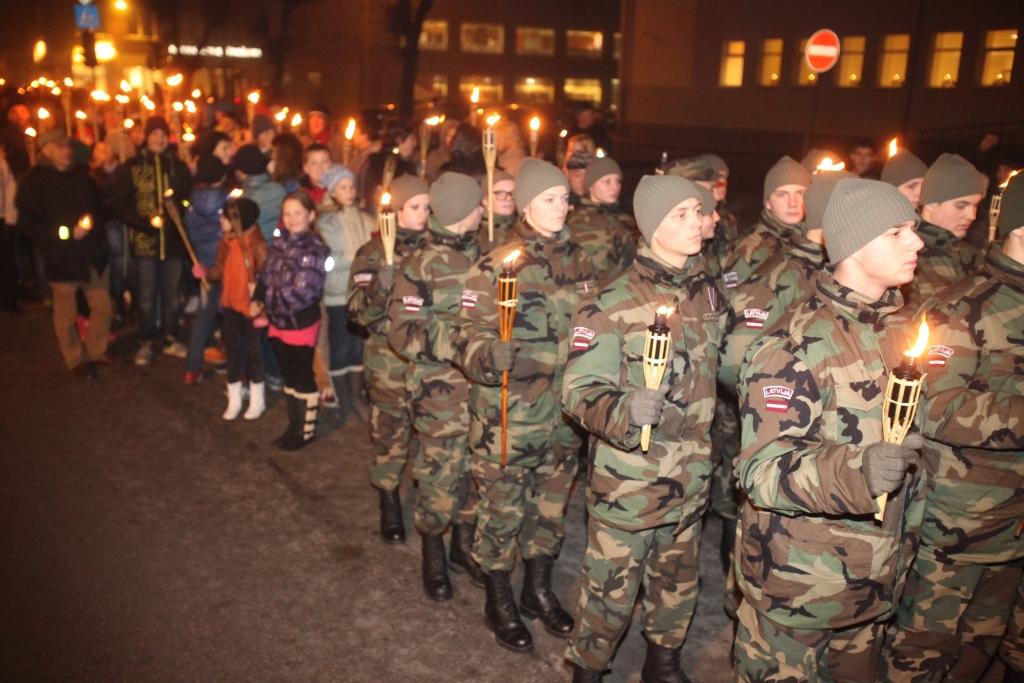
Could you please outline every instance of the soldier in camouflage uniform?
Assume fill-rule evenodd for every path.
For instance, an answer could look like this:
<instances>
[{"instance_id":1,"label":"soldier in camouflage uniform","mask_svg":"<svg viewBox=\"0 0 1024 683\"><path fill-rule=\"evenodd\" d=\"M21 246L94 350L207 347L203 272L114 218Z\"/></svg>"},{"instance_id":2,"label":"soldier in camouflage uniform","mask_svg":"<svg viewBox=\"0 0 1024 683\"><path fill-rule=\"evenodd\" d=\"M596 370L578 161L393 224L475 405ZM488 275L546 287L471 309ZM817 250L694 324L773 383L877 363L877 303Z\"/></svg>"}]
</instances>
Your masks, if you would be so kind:
<instances>
[{"instance_id":1,"label":"soldier in camouflage uniform","mask_svg":"<svg viewBox=\"0 0 1024 683\"><path fill-rule=\"evenodd\" d=\"M1018 583L1012 615L1005 635L999 649L999 655L1005 667L1004 683L1024 683L1024 576Z\"/></svg>"},{"instance_id":2,"label":"soldier in camouflage uniform","mask_svg":"<svg viewBox=\"0 0 1024 683\"><path fill-rule=\"evenodd\" d=\"M471 381L470 447L473 451L472 469L480 494L474 556L484 572L487 622L500 645L519 653L532 648L532 637L520 618L509 579L519 549L526 569L520 603L527 617L540 618L548 632L566 638L574 624L551 590L551 573L564 533L564 515L576 473L581 440L561 411L561 384L569 346L571 316L579 300L594 295L597 278L583 248L571 241L565 223L569 192L565 177L554 165L531 158L522 163L515 182L515 201L524 217L514 225L515 238L481 259L470 269L462 295L458 359ZM511 342L500 341L497 298L499 272L516 251L519 257L509 263L518 278L518 305ZM508 466L501 466L501 371L508 371Z\"/></svg>"},{"instance_id":3,"label":"soldier in camouflage uniform","mask_svg":"<svg viewBox=\"0 0 1024 683\"><path fill-rule=\"evenodd\" d=\"M1007 625L1024 564L1024 540L1019 532L1024 513L1024 270L1024 176L1014 178L1003 195L1003 209L999 218L999 242L991 247L981 271L960 284L946 289L923 310L933 326L926 358L927 383L920 410L929 485L920 547L892 633L887 681L977 681L990 666Z\"/></svg>"},{"instance_id":4,"label":"soldier in camouflage uniform","mask_svg":"<svg viewBox=\"0 0 1024 683\"><path fill-rule=\"evenodd\" d=\"M727 205L728 183L730 172L726 162L718 155L708 153L697 156L697 158L706 162L711 166L713 174L711 189L716 203L716 207L719 217L713 250L715 255L720 261L724 261L725 255L738 238L739 232L737 218Z\"/></svg>"},{"instance_id":5,"label":"soldier in camouflage uniform","mask_svg":"<svg viewBox=\"0 0 1024 683\"><path fill-rule=\"evenodd\" d=\"M743 596L733 653L737 680L750 682L817 681L875 683L884 622L893 614L913 554L923 511L923 481L915 465L923 439L912 433L901 446L882 442L882 402L889 371L913 341L910 326L892 322L903 301L898 287L911 279L922 242L914 233L917 216L907 200L891 185L872 180L842 179L832 194L824 218L825 241L832 267L819 274L815 295L786 315L750 347L739 381L742 448L737 465L738 482L746 493L736 545L736 573ZM877 495L891 494L881 525L874 521Z\"/></svg>"},{"instance_id":6,"label":"soldier in camouflage uniform","mask_svg":"<svg viewBox=\"0 0 1024 683\"><path fill-rule=\"evenodd\" d=\"M634 265L591 300L581 302L573 319L573 335L563 392L565 410L589 432L593 463L588 482L588 544L584 562L578 620L565 656L576 666L574 681L600 681L631 618L636 599L643 589L644 633L649 644L642 679L649 683L685 681L678 659L696 604L698 585L698 547L712 469L709 429L714 412L717 359L724 300L715 280L703 271L701 194L695 184L679 177L644 176L635 192L634 205L643 238ZM643 359L646 333L661 306L672 311L666 321L673 337L663 389L645 389ZM654 424L649 452L639 449L642 425ZM709 214L715 203L708 192Z\"/></svg>"},{"instance_id":7,"label":"soldier in camouflage uniform","mask_svg":"<svg viewBox=\"0 0 1024 683\"><path fill-rule=\"evenodd\" d=\"M369 337L364 348L364 367L371 406L370 427L374 450L374 461L370 473L371 484L378 489L380 501L380 534L388 543L405 543L399 485L410 450L411 429L406 386L406 361L389 347L387 339L388 326L387 305L397 269L408 255L424 243L426 236L425 229L429 214L429 190L425 182L407 174L395 179L389 188L393 206L397 212L397 233L393 265L386 265L383 244L378 233L358 250L352 264L348 292L348 307L354 322L368 329Z\"/></svg>"},{"instance_id":8,"label":"soldier in camouflage uniform","mask_svg":"<svg viewBox=\"0 0 1024 683\"><path fill-rule=\"evenodd\" d=\"M480 182L482 197L483 214L479 228L476 232L478 248L481 255L505 244L512 235L512 228L516 218L515 204L512 195L514 188L514 176L501 169L496 169L494 175L494 213L493 217L494 233L494 241L489 240L486 206L488 200L486 175Z\"/></svg>"},{"instance_id":9,"label":"soldier in camouflage uniform","mask_svg":"<svg viewBox=\"0 0 1024 683\"><path fill-rule=\"evenodd\" d=\"M988 179L964 158L953 154L942 154L926 172L921 190L921 212L922 222L917 231L926 246L919 256L919 264L916 278L904 290L907 306L915 310L949 286L960 283L972 275L981 267L983 260L981 252L964 238L975 219L978 205L987 190Z\"/></svg>"},{"instance_id":10,"label":"soldier in camouflage uniform","mask_svg":"<svg viewBox=\"0 0 1024 683\"><path fill-rule=\"evenodd\" d=\"M406 387L415 437L413 474L416 482L415 525L422 538L422 582L427 597L442 602L452 597L452 588L446 565L443 534L452 523L451 559L454 568L465 569L475 581L483 585L478 568L470 556L476 517L476 499L469 472L469 381L453 363L455 331L466 273L479 254L475 235L482 210L480 185L467 175L446 172L430 187L430 204L433 214L428 224L429 242L406 258L395 284L388 307L389 330L387 336L392 349L407 360Z\"/></svg>"},{"instance_id":11,"label":"soldier in camouflage uniform","mask_svg":"<svg viewBox=\"0 0 1024 683\"><path fill-rule=\"evenodd\" d=\"M895 186L911 203L915 210L919 209L921 201L921 190L928 167L922 160L908 150L900 149L896 154L888 159L881 172L881 180Z\"/></svg>"},{"instance_id":12,"label":"soldier in camouflage uniform","mask_svg":"<svg viewBox=\"0 0 1024 683\"><path fill-rule=\"evenodd\" d=\"M618 164L610 157L596 158L587 165L584 186L587 193L581 200L581 206L570 213L568 219L571 239L584 248L591 260L597 273L599 284L610 282L627 268L635 256L638 233L633 218L621 209L619 198L622 187L622 171Z\"/></svg>"}]
</instances>

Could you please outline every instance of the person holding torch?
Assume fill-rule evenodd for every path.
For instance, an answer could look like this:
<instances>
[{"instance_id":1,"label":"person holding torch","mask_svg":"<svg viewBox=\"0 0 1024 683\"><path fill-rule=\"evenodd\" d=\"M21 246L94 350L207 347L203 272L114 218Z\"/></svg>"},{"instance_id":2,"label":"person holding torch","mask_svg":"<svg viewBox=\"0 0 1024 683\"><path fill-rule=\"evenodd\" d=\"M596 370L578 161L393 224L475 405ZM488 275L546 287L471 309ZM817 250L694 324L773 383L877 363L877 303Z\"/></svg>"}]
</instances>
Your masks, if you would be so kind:
<instances>
[{"instance_id":1,"label":"person holding torch","mask_svg":"<svg viewBox=\"0 0 1024 683\"><path fill-rule=\"evenodd\" d=\"M575 681L600 681L628 625L642 588L644 634L648 644L642 680L655 682L684 680L678 657L696 606L698 585L697 560L703 513L707 509L713 465L709 432L715 408L718 350L724 325L725 297L706 268L701 252L703 212L701 191L693 182L676 176L648 175L639 182L633 204L642 238L633 266L602 289L594 299L578 304L573 320L573 339L563 389L565 411L590 433L594 460L588 483L588 541L582 576L578 618L566 655L576 668Z\"/></svg>"},{"instance_id":2,"label":"person holding torch","mask_svg":"<svg viewBox=\"0 0 1024 683\"><path fill-rule=\"evenodd\" d=\"M912 280L923 243L914 231L918 218L908 200L892 184L850 177L837 183L824 212L823 232L830 265L819 274L813 296L788 312L750 347L740 375L741 450L736 466L738 483L748 498L742 504L735 547L735 573L742 595L733 655L737 681L794 680L878 681L884 623L894 615L915 548L923 513L923 479L917 464L924 439L912 432L898 445L884 439L883 414L890 373L903 363L918 334L918 325L897 314L904 305L899 287ZM890 497L879 522L877 496Z\"/></svg>"}]
</instances>

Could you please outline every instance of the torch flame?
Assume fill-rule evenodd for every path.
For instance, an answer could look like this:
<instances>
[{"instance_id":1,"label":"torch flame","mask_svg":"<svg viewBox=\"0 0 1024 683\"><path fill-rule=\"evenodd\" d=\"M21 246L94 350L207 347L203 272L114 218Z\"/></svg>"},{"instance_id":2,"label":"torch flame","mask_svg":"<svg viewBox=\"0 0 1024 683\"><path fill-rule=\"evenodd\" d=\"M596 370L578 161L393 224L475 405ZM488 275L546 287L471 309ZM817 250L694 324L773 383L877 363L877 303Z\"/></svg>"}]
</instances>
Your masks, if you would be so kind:
<instances>
[{"instance_id":1,"label":"torch flame","mask_svg":"<svg viewBox=\"0 0 1024 683\"><path fill-rule=\"evenodd\" d=\"M155 104L147 95L143 95L140 99L140 103L149 111L155 111Z\"/></svg>"},{"instance_id":2,"label":"torch flame","mask_svg":"<svg viewBox=\"0 0 1024 683\"><path fill-rule=\"evenodd\" d=\"M119 86L123 93L127 93L131 91L131 87L130 83L126 80L122 79Z\"/></svg>"},{"instance_id":3,"label":"torch flame","mask_svg":"<svg viewBox=\"0 0 1024 683\"><path fill-rule=\"evenodd\" d=\"M888 158L891 159L897 154L898 150L897 138L893 137L888 143Z\"/></svg>"},{"instance_id":4,"label":"torch flame","mask_svg":"<svg viewBox=\"0 0 1024 683\"><path fill-rule=\"evenodd\" d=\"M287 116L287 110L282 110L274 116L275 120L279 123L283 123Z\"/></svg>"},{"instance_id":5,"label":"torch flame","mask_svg":"<svg viewBox=\"0 0 1024 683\"><path fill-rule=\"evenodd\" d=\"M835 163L830 156L825 156L817 166L815 170L817 172L828 172L841 171L845 169L845 163L841 161Z\"/></svg>"},{"instance_id":6,"label":"torch flame","mask_svg":"<svg viewBox=\"0 0 1024 683\"><path fill-rule=\"evenodd\" d=\"M1005 190L1009 182L1012 178L1020 173L1020 170L1012 170L1006 180L1002 184L998 185L1000 190Z\"/></svg>"},{"instance_id":7,"label":"torch flame","mask_svg":"<svg viewBox=\"0 0 1024 683\"><path fill-rule=\"evenodd\" d=\"M344 136L346 140L351 141L354 137L356 130L356 121L354 117L350 117L347 124L345 129Z\"/></svg>"},{"instance_id":8,"label":"torch flame","mask_svg":"<svg viewBox=\"0 0 1024 683\"><path fill-rule=\"evenodd\" d=\"M495 113L487 117L486 122L487 126L493 128L501 118L500 114Z\"/></svg>"},{"instance_id":9,"label":"torch flame","mask_svg":"<svg viewBox=\"0 0 1024 683\"><path fill-rule=\"evenodd\" d=\"M84 121L87 119L87 115L84 111L80 110L76 110L75 115L76 120Z\"/></svg>"},{"instance_id":10,"label":"torch flame","mask_svg":"<svg viewBox=\"0 0 1024 683\"><path fill-rule=\"evenodd\" d=\"M595 157L598 158L605 158L606 154L605 150L601 147L597 147L595 151Z\"/></svg>"},{"instance_id":11,"label":"torch flame","mask_svg":"<svg viewBox=\"0 0 1024 683\"><path fill-rule=\"evenodd\" d=\"M503 264L507 267L511 267L519 257L521 253L521 251L517 249L512 252L503 260Z\"/></svg>"},{"instance_id":12,"label":"torch flame","mask_svg":"<svg viewBox=\"0 0 1024 683\"><path fill-rule=\"evenodd\" d=\"M69 77L65 77L63 81L65 87L70 88L74 86L74 81Z\"/></svg>"},{"instance_id":13,"label":"torch flame","mask_svg":"<svg viewBox=\"0 0 1024 683\"><path fill-rule=\"evenodd\" d=\"M480 95L480 91L478 86L474 86L472 90L470 98L470 102L475 105L479 102Z\"/></svg>"},{"instance_id":14,"label":"torch flame","mask_svg":"<svg viewBox=\"0 0 1024 683\"><path fill-rule=\"evenodd\" d=\"M559 134L559 137L563 139L567 138L568 134L568 130L566 129L562 129Z\"/></svg>"},{"instance_id":15,"label":"torch flame","mask_svg":"<svg viewBox=\"0 0 1024 683\"><path fill-rule=\"evenodd\" d=\"M302 117L300 113L296 113L291 120L291 127L299 127L302 123Z\"/></svg>"},{"instance_id":16,"label":"torch flame","mask_svg":"<svg viewBox=\"0 0 1024 683\"><path fill-rule=\"evenodd\" d=\"M443 116L435 115L431 117L424 120L424 124L430 127L438 126L443 120Z\"/></svg>"},{"instance_id":17,"label":"torch flame","mask_svg":"<svg viewBox=\"0 0 1024 683\"><path fill-rule=\"evenodd\" d=\"M58 86L54 86L51 91L51 94L55 96L60 96L62 93L62 89Z\"/></svg>"},{"instance_id":18,"label":"torch flame","mask_svg":"<svg viewBox=\"0 0 1024 683\"><path fill-rule=\"evenodd\" d=\"M183 103L179 101L172 102L172 107L173 111L179 113L183 111L184 107Z\"/></svg>"},{"instance_id":19,"label":"torch flame","mask_svg":"<svg viewBox=\"0 0 1024 683\"><path fill-rule=\"evenodd\" d=\"M34 127L29 127L25 129L25 135L29 137L34 138L37 136L37 132Z\"/></svg>"},{"instance_id":20,"label":"torch flame","mask_svg":"<svg viewBox=\"0 0 1024 683\"><path fill-rule=\"evenodd\" d=\"M918 358L924 351L928 342L929 329L926 318L922 318L919 328L917 340L912 348L906 351L904 355L910 358Z\"/></svg>"},{"instance_id":21,"label":"torch flame","mask_svg":"<svg viewBox=\"0 0 1024 683\"><path fill-rule=\"evenodd\" d=\"M656 310L656 315L662 315L667 316L671 315L674 309L670 306L665 305L659 306Z\"/></svg>"},{"instance_id":22,"label":"torch flame","mask_svg":"<svg viewBox=\"0 0 1024 683\"><path fill-rule=\"evenodd\" d=\"M119 104L126 105L130 102L130 98L126 95L118 93L115 97L115 99Z\"/></svg>"},{"instance_id":23,"label":"torch flame","mask_svg":"<svg viewBox=\"0 0 1024 683\"><path fill-rule=\"evenodd\" d=\"M92 216L89 214L84 214L81 218L79 222L79 226L84 230L88 231L92 229L93 225Z\"/></svg>"},{"instance_id":24,"label":"torch flame","mask_svg":"<svg viewBox=\"0 0 1024 683\"><path fill-rule=\"evenodd\" d=\"M128 118L123 121L123 125L126 130L128 130L132 129L135 125L135 121L132 119Z\"/></svg>"},{"instance_id":25,"label":"torch flame","mask_svg":"<svg viewBox=\"0 0 1024 683\"><path fill-rule=\"evenodd\" d=\"M530 120L529 124L530 130L535 132L539 130L540 126L540 118L537 116L533 116Z\"/></svg>"},{"instance_id":26,"label":"torch flame","mask_svg":"<svg viewBox=\"0 0 1024 683\"><path fill-rule=\"evenodd\" d=\"M250 103L254 105L258 104L260 100L260 92L257 90L253 90L255 91L250 92L247 98Z\"/></svg>"},{"instance_id":27,"label":"torch flame","mask_svg":"<svg viewBox=\"0 0 1024 683\"><path fill-rule=\"evenodd\" d=\"M37 115L39 120L46 120L50 118L50 113L44 107L39 107Z\"/></svg>"},{"instance_id":28,"label":"torch flame","mask_svg":"<svg viewBox=\"0 0 1024 683\"><path fill-rule=\"evenodd\" d=\"M386 191L381 195L381 207L390 207L391 201L391 193Z\"/></svg>"},{"instance_id":29,"label":"torch flame","mask_svg":"<svg viewBox=\"0 0 1024 683\"><path fill-rule=\"evenodd\" d=\"M199 99L202 97L202 93L200 89L196 88L191 93L191 97L194 99Z\"/></svg>"},{"instance_id":30,"label":"torch flame","mask_svg":"<svg viewBox=\"0 0 1024 683\"><path fill-rule=\"evenodd\" d=\"M242 197L245 191L241 188L235 188L229 193L228 197L231 199L237 199Z\"/></svg>"},{"instance_id":31,"label":"torch flame","mask_svg":"<svg viewBox=\"0 0 1024 683\"><path fill-rule=\"evenodd\" d=\"M183 83L184 77L182 73L177 73L166 78L166 84L170 87L174 88L177 87Z\"/></svg>"}]
</instances>

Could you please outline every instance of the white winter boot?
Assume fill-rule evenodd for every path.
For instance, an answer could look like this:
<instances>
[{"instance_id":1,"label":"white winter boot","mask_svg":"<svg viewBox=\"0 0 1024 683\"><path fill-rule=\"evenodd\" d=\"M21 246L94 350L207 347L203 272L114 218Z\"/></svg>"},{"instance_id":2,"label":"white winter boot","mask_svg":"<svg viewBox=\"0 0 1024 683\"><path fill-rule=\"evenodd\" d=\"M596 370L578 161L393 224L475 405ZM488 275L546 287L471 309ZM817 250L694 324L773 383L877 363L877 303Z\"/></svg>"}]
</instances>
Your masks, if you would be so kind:
<instances>
[{"instance_id":1,"label":"white winter boot","mask_svg":"<svg viewBox=\"0 0 1024 683\"><path fill-rule=\"evenodd\" d=\"M247 409L243 417L246 420L254 420L260 417L265 411L265 384L262 382L249 382L249 401Z\"/></svg>"},{"instance_id":2,"label":"white winter boot","mask_svg":"<svg viewBox=\"0 0 1024 683\"><path fill-rule=\"evenodd\" d=\"M228 405L222 416L224 420L235 420L241 412L242 408L242 386L241 382L232 382L227 384Z\"/></svg>"}]
</instances>

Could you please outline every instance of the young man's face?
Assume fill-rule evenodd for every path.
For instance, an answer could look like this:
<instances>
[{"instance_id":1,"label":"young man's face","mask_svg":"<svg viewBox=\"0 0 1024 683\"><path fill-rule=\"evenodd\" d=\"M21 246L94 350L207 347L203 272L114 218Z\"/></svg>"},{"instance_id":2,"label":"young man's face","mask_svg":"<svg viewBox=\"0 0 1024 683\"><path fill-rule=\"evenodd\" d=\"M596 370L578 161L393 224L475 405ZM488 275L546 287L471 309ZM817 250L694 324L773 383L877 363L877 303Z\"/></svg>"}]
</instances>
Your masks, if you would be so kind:
<instances>
[{"instance_id":1,"label":"young man's face","mask_svg":"<svg viewBox=\"0 0 1024 683\"><path fill-rule=\"evenodd\" d=\"M399 227L414 231L422 231L426 226L429 215L429 194L420 194L414 196L405 202L401 209L397 213L397 220Z\"/></svg>"},{"instance_id":2,"label":"young man's face","mask_svg":"<svg viewBox=\"0 0 1024 683\"><path fill-rule=\"evenodd\" d=\"M717 223L720 217L714 207L702 207L701 239L705 241L714 238Z\"/></svg>"},{"instance_id":3,"label":"young man's face","mask_svg":"<svg viewBox=\"0 0 1024 683\"><path fill-rule=\"evenodd\" d=\"M922 213L925 220L952 233L959 239L963 239L977 215L977 207L982 198L982 194L973 194L937 203L927 204Z\"/></svg>"},{"instance_id":4,"label":"young man's face","mask_svg":"<svg viewBox=\"0 0 1024 683\"><path fill-rule=\"evenodd\" d=\"M853 173L860 175L870 170L872 166L875 162L876 156L874 149L868 146L860 146L855 148L850 155L851 164Z\"/></svg>"},{"instance_id":5,"label":"young man's face","mask_svg":"<svg viewBox=\"0 0 1024 683\"><path fill-rule=\"evenodd\" d=\"M617 202L621 193L622 185L622 176L617 174L610 174L602 177L593 183L590 189L590 198L594 201L604 204L613 204Z\"/></svg>"},{"instance_id":6,"label":"young man's face","mask_svg":"<svg viewBox=\"0 0 1024 683\"><path fill-rule=\"evenodd\" d=\"M213 156L217 157L225 166L230 166L233 155L232 143L228 140L222 140L218 142L213 151Z\"/></svg>"},{"instance_id":7,"label":"young man's face","mask_svg":"<svg viewBox=\"0 0 1024 683\"><path fill-rule=\"evenodd\" d=\"M581 196L585 196L585 189L584 191L586 169L569 169L566 173L569 184L574 195Z\"/></svg>"},{"instance_id":8,"label":"young man's face","mask_svg":"<svg viewBox=\"0 0 1024 683\"><path fill-rule=\"evenodd\" d=\"M303 166L303 170L308 176L313 185L320 187L323 176L330 164L330 156L326 151L320 150L314 150L306 154L306 158Z\"/></svg>"},{"instance_id":9,"label":"young man's face","mask_svg":"<svg viewBox=\"0 0 1024 683\"><path fill-rule=\"evenodd\" d=\"M271 129L261 132L260 134L256 139L256 143L259 149L264 152L272 148L272 141L276 134L276 130Z\"/></svg>"},{"instance_id":10,"label":"young man's face","mask_svg":"<svg viewBox=\"0 0 1024 683\"><path fill-rule=\"evenodd\" d=\"M504 216L511 216L515 214L515 205L512 193L514 189L514 180L502 180L494 184L494 211L495 215ZM487 200L485 196L484 200L485 204Z\"/></svg>"},{"instance_id":11,"label":"young man's face","mask_svg":"<svg viewBox=\"0 0 1024 683\"><path fill-rule=\"evenodd\" d=\"M898 191L907 198L915 209L920 208L920 201L921 189L923 182L923 177L909 180L898 186Z\"/></svg>"},{"instance_id":12,"label":"young man's face","mask_svg":"<svg viewBox=\"0 0 1024 683\"><path fill-rule=\"evenodd\" d=\"M677 204L666 216L661 222L652 237L652 246L656 246L671 254L678 256L691 256L700 252L702 240L702 227L704 219L701 202L697 197L691 197Z\"/></svg>"},{"instance_id":13,"label":"young man's face","mask_svg":"<svg viewBox=\"0 0 1024 683\"><path fill-rule=\"evenodd\" d=\"M167 149L169 142L167 133L161 129L155 129L146 138L147 149L152 153L159 154Z\"/></svg>"},{"instance_id":14,"label":"young man's face","mask_svg":"<svg viewBox=\"0 0 1024 683\"><path fill-rule=\"evenodd\" d=\"M907 221L893 227L871 241L849 257L856 261L861 271L870 281L884 289L901 286L908 283L913 279L917 263L917 253L925 246L915 232L915 221Z\"/></svg>"},{"instance_id":15,"label":"young man's face","mask_svg":"<svg viewBox=\"0 0 1024 683\"><path fill-rule=\"evenodd\" d=\"M771 193L765 205L777 219L786 224L793 225L800 223L804 217L804 195L807 187L795 184L779 186Z\"/></svg>"},{"instance_id":16,"label":"young man's face","mask_svg":"<svg viewBox=\"0 0 1024 683\"><path fill-rule=\"evenodd\" d=\"M532 200L525 208L524 215L531 227L538 233L546 237L551 237L563 229L569 209L569 192L565 187L556 186L546 190Z\"/></svg>"}]
</instances>

